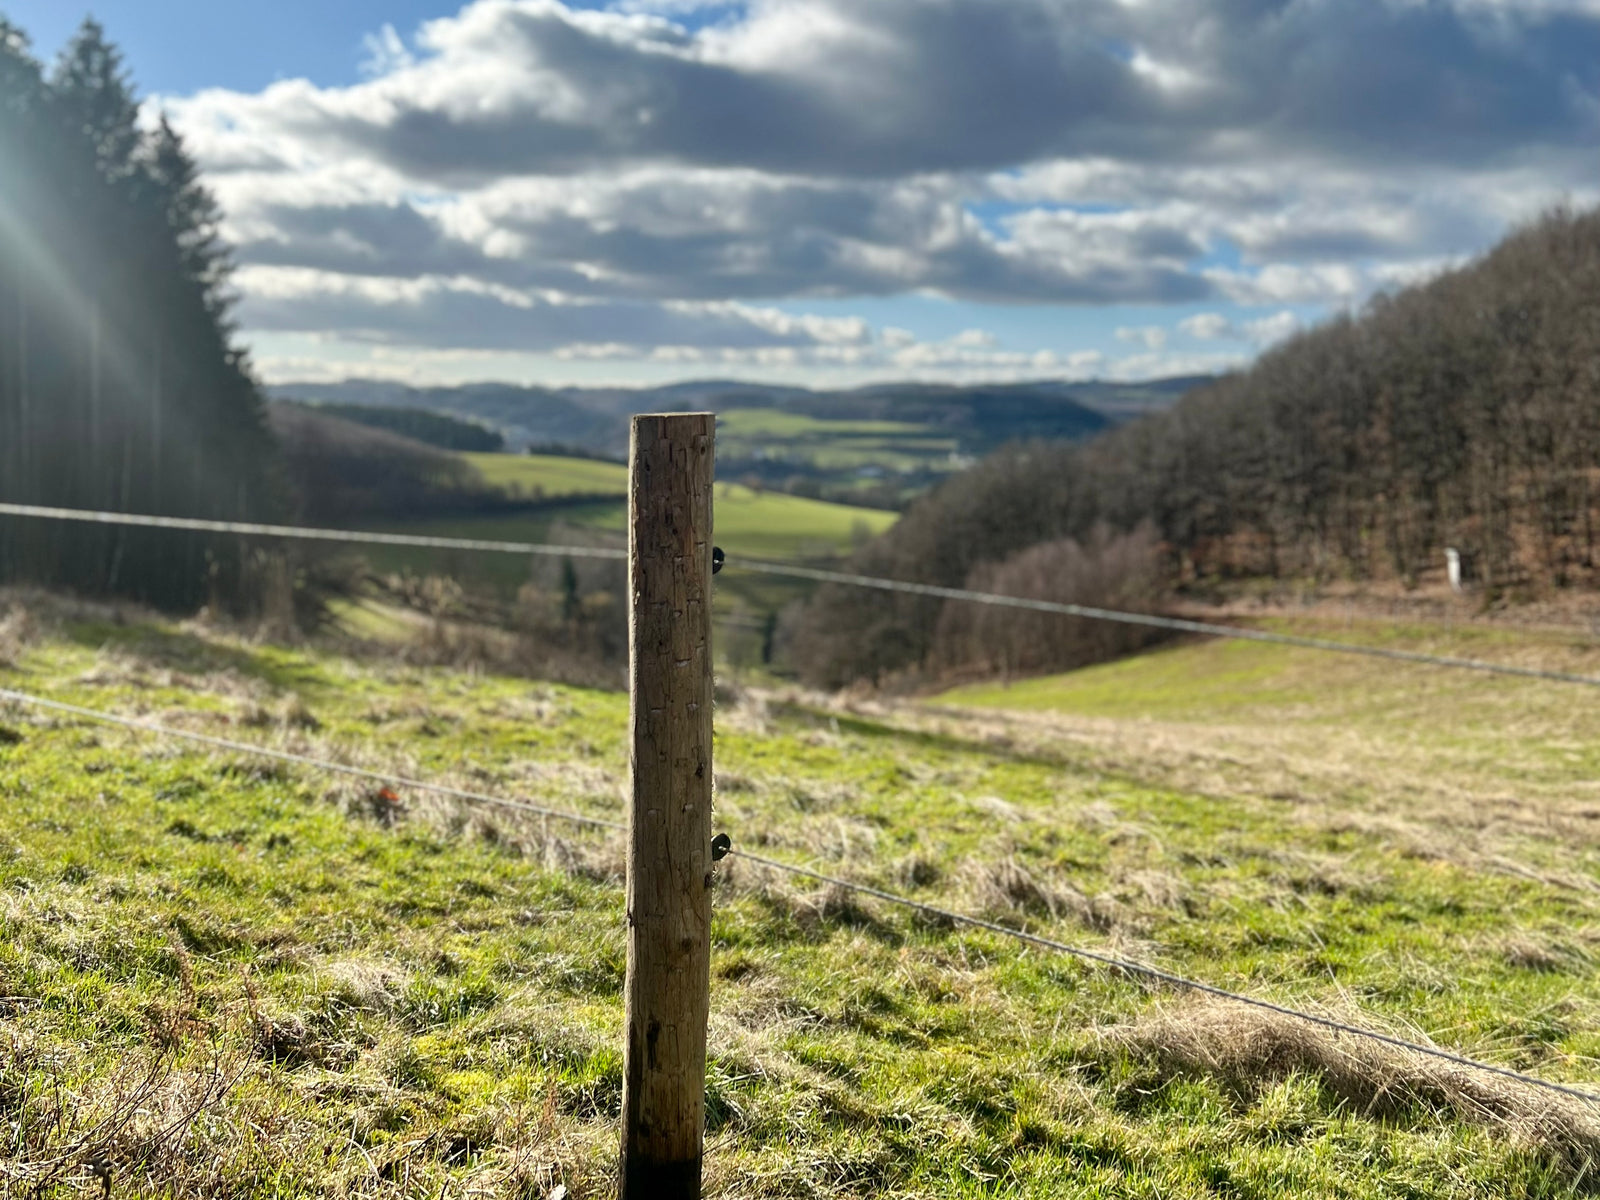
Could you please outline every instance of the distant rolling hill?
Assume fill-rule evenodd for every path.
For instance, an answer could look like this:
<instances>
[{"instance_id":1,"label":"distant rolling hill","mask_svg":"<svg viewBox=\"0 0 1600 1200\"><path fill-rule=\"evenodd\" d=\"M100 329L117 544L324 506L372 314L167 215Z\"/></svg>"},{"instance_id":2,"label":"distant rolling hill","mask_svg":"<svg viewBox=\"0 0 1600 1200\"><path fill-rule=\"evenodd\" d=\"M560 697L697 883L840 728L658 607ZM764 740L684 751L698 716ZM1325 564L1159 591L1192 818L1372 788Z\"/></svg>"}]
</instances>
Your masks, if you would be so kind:
<instances>
[{"instance_id":1,"label":"distant rolling hill","mask_svg":"<svg viewBox=\"0 0 1600 1200\"><path fill-rule=\"evenodd\" d=\"M894 509L941 478L1006 443L1024 439L1084 439L1143 413L1162 410L1207 378L1185 377L1136 384L1038 382L1000 385L954 386L902 383L831 392L714 379L652 388L547 388L500 383L424 388L364 379L328 384L288 384L272 389L277 398L332 405L426 410L487 425L502 434L509 449L545 448L621 459L626 454L628 416L635 412L709 410L719 413L719 475L805 496Z\"/></svg>"},{"instance_id":2,"label":"distant rolling hill","mask_svg":"<svg viewBox=\"0 0 1600 1200\"><path fill-rule=\"evenodd\" d=\"M962 453L978 453L1015 437L1081 437L1144 412L1162 409L1210 377L1185 377L1132 384L1046 382L965 387L917 384L889 384L844 391L819 391L754 383L709 380L650 388L547 388L499 382L422 389L385 381L353 380L334 383L288 383L270 389L276 398L329 403L425 409L469 418L501 430L512 447L559 443L620 456L626 449L626 421L629 413L702 409L717 411L782 407L785 411L824 420L893 421L926 425L956 436Z\"/></svg>"}]
</instances>

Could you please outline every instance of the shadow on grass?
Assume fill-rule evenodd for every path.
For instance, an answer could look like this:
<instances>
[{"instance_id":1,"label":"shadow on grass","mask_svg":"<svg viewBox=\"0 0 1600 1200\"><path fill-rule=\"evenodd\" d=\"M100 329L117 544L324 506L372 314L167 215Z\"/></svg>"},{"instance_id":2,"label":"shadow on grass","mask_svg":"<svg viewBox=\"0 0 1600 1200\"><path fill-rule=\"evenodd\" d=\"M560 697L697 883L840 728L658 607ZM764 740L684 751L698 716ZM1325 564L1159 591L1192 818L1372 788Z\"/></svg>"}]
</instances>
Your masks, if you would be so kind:
<instances>
[{"instance_id":1,"label":"shadow on grass","mask_svg":"<svg viewBox=\"0 0 1600 1200\"><path fill-rule=\"evenodd\" d=\"M1010 763L1051 768L1068 768L1078 765L1064 756L1020 749L1003 741L981 738L962 737L952 734L902 728L887 722L811 708L798 702L785 701L772 703L771 711L774 716L821 729L831 729L864 737L906 743L919 748L957 754L979 754Z\"/></svg>"},{"instance_id":2,"label":"shadow on grass","mask_svg":"<svg viewBox=\"0 0 1600 1200\"><path fill-rule=\"evenodd\" d=\"M155 665L191 674L228 671L266 683L277 689L302 690L324 686L328 680L320 668L290 651L271 646L255 650L216 643L189 631L143 625L121 625L110 622L76 622L64 631L69 642L87 648L113 647Z\"/></svg>"}]
</instances>

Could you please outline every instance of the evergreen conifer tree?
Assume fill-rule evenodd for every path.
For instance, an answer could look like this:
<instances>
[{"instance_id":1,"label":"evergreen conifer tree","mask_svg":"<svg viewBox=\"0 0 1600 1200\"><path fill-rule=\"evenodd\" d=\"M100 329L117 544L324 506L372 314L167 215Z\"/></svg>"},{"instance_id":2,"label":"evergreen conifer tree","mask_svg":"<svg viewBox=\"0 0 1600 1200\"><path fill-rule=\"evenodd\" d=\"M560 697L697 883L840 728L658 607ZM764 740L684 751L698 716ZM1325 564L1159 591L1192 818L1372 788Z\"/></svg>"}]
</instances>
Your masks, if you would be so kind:
<instances>
[{"instance_id":1,"label":"evergreen conifer tree","mask_svg":"<svg viewBox=\"0 0 1600 1200\"><path fill-rule=\"evenodd\" d=\"M230 299L226 290L232 266L219 231L222 216L220 206L201 182L198 167L163 112L150 139L145 169L162 216L175 238L184 275L202 290L208 308L219 322L226 324Z\"/></svg>"},{"instance_id":2,"label":"evergreen conifer tree","mask_svg":"<svg viewBox=\"0 0 1600 1200\"><path fill-rule=\"evenodd\" d=\"M138 103L120 51L107 40L102 26L91 17L86 19L63 52L50 77L51 90L62 118L92 146L97 167L109 182L135 180L139 172L138 156L143 141L138 127Z\"/></svg>"},{"instance_id":3,"label":"evergreen conifer tree","mask_svg":"<svg viewBox=\"0 0 1600 1200\"><path fill-rule=\"evenodd\" d=\"M147 137L138 126L138 104L120 55L97 23L87 20L47 77L17 27L0 21L0 498L35 503L222 518L269 519L279 511L273 445L265 426L262 399L227 323L227 257L218 234L219 212L176 132L165 121ZM23 579L95 593L116 593L176 608L244 596L242 548L236 543L94 527L54 527L0 520L0 581Z\"/></svg>"}]
</instances>

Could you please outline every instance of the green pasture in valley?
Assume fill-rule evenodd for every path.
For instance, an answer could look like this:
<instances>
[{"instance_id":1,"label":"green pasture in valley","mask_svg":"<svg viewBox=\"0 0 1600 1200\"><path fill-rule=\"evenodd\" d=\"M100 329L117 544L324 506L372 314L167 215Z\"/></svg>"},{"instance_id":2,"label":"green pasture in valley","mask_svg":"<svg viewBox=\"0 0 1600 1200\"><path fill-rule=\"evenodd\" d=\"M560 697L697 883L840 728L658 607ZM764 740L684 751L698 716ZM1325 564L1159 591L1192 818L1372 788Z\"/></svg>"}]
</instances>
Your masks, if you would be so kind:
<instances>
[{"instance_id":1,"label":"green pasture in valley","mask_svg":"<svg viewBox=\"0 0 1600 1200\"><path fill-rule=\"evenodd\" d=\"M776 559L834 557L848 552L861 541L888 528L896 518L895 513L752 489L740 484L718 482L714 498L716 540L729 552ZM471 454L465 456L492 485L509 488L514 484L531 497L537 488L547 497L613 493L622 499L613 504L597 503L568 518L582 525L620 532L625 529L627 469L617 464L550 456ZM511 515L435 519L409 524L405 528L431 533L450 532L473 537L503 537L530 541L529 531L544 528L561 514L536 513L526 517Z\"/></svg>"},{"instance_id":2,"label":"green pasture in valley","mask_svg":"<svg viewBox=\"0 0 1600 1200\"><path fill-rule=\"evenodd\" d=\"M6 1115L5 1191L64 1196L99 1194L87 1163L108 1165L115 1197L613 1197L620 1096L625 932L621 837L95 724L0 703L0 1071ZM837 702L802 694L727 691L716 713L717 826L739 847L1074 943L1579 1085L1600 1079L1599 705L1571 688L1196 643L1056 681L923 703ZM1586 1107L1163 987L730 859L718 869L714 929L705 1194L715 1197L1551 1197L1588 1193L1600 1123ZM264 644L217 629L34 599L0 601L0 685L192 730L617 820L627 771L627 696ZM1566 667L1596 665L1582 640L1496 641L1458 632L1426 640ZM1024 713L996 703L1052 693Z\"/></svg>"},{"instance_id":3,"label":"green pasture in valley","mask_svg":"<svg viewBox=\"0 0 1600 1200\"><path fill-rule=\"evenodd\" d=\"M523 455L500 453L468 453L460 456L470 463L491 486L509 490L515 487L528 496L539 495L550 498L581 494L625 496L627 491L627 467L604 461L549 455Z\"/></svg>"},{"instance_id":4,"label":"green pasture in valley","mask_svg":"<svg viewBox=\"0 0 1600 1200\"><path fill-rule=\"evenodd\" d=\"M489 481L533 496L535 487L556 503L518 511L417 518L381 522L382 531L499 541L626 548L626 468L601 462L546 456L466 455ZM888 528L897 517L893 512L832 503L719 481L714 490L714 538L737 567L739 558L834 563L866 540ZM532 580L548 591L561 587L561 557L388 547L362 547L360 553L376 572L447 576L465 585L487 585L506 598ZM767 616L810 593L810 583L732 570L718 578L718 612L738 621L725 627L719 646L739 662L759 659ZM375 619L388 628L389 620L341 603L335 614L350 632L365 632ZM584 590L613 588L614 581L599 567L583 572ZM582 499L608 490L617 493L617 499Z\"/></svg>"},{"instance_id":5,"label":"green pasture in valley","mask_svg":"<svg viewBox=\"0 0 1600 1200\"><path fill-rule=\"evenodd\" d=\"M959 448L956 436L932 427L905 422L861 420L830 420L774 409L735 409L718 415L718 454L733 459L761 457L801 464L832 472L874 468L892 471L948 468L950 456Z\"/></svg>"},{"instance_id":6,"label":"green pasture in valley","mask_svg":"<svg viewBox=\"0 0 1600 1200\"><path fill-rule=\"evenodd\" d=\"M753 489L744 485L718 482L714 494L714 537L736 567L740 558L817 562L837 561L862 542L889 527L897 514ZM384 531L503 541L626 547L626 502L620 498L507 513L453 516L384 522ZM560 558L364 546L361 552L379 572L401 571L446 575L465 583L486 582L507 596L532 578L547 588L559 585ZM731 570L718 579L719 612L737 612L757 626L771 613L808 594L811 584ZM758 638L740 652L746 659L760 643ZM729 644L740 636L729 630Z\"/></svg>"},{"instance_id":7,"label":"green pasture in valley","mask_svg":"<svg viewBox=\"0 0 1600 1200\"><path fill-rule=\"evenodd\" d=\"M728 554L778 560L831 558L844 555L862 542L890 527L898 517L895 513L827 502L779 493L753 490L745 485L717 482L713 492L714 539ZM592 510L583 521L600 528L623 530L625 522L625 508L613 510Z\"/></svg>"}]
</instances>

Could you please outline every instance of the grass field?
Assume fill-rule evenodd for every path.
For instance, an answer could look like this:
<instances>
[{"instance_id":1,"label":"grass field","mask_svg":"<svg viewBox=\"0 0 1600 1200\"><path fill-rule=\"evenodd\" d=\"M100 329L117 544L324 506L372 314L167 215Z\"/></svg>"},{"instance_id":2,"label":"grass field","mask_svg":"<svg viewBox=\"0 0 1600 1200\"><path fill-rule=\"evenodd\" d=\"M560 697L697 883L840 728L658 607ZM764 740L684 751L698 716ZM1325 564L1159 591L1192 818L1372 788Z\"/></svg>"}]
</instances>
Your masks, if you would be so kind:
<instances>
[{"instance_id":1,"label":"grass field","mask_svg":"<svg viewBox=\"0 0 1600 1200\"><path fill-rule=\"evenodd\" d=\"M615 463L551 455L521 455L501 453L468 453L460 456L473 465L490 485L500 488L518 487L527 495L539 494L551 498L578 494L605 494L625 496L627 491L627 467Z\"/></svg>"},{"instance_id":2,"label":"grass field","mask_svg":"<svg viewBox=\"0 0 1600 1200\"><path fill-rule=\"evenodd\" d=\"M714 500L716 539L729 553L780 559L833 557L849 551L855 544L888 528L897 517L894 513L769 492L758 492L739 484L718 483ZM622 499L612 504L598 503L566 518L576 523L618 532L625 531L627 468L611 463L540 455L464 454L490 484L501 487L519 486L530 496L538 488L547 497L612 493ZM545 528L551 518L541 515L530 518L500 516L452 519L409 524L406 530L461 536L537 540L529 530Z\"/></svg>"},{"instance_id":3,"label":"grass field","mask_svg":"<svg viewBox=\"0 0 1600 1200\"><path fill-rule=\"evenodd\" d=\"M739 484L719 483L714 487L714 539L728 554L779 560L829 558L847 554L855 545L887 529L898 518L896 513L831 503L772 492L756 491ZM613 510L594 510L583 517L583 523L619 531L624 530L626 509L619 506Z\"/></svg>"},{"instance_id":4,"label":"grass field","mask_svg":"<svg viewBox=\"0 0 1600 1200\"><path fill-rule=\"evenodd\" d=\"M819 562L835 561L868 538L890 527L896 513L761 491L740 484L717 483L714 494L714 539L736 565L740 558ZM612 545L626 547L626 501L621 499L532 512L389 522L381 526L386 531L493 540L566 544L594 542L593 533ZM738 628L725 624L718 651L745 662L759 657L764 618L810 593L810 583L730 570L720 577L717 592L719 614L740 619ZM372 547L362 551L379 572L406 570L486 583L508 596L549 563L532 563L518 556ZM625 473L623 468L580 460L549 459L575 468L566 479L576 494L588 494L597 475L584 474L590 467ZM485 455L473 459L503 459L514 464L539 461L537 456ZM349 627L359 633L360 620Z\"/></svg>"},{"instance_id":5,"label":"grass field","mask_svg":"<svg viewBox=\"0 0 1600 1200\"><path fill-rule=\"evenodd\" d=\"M730 458L772 457L829 471L853 471L867 466L893 471L948 468L950 455L959 448L959 439L935 429L902 421L829 420L773 409L735 409L718 415L718 451Z\"/></svg>"},{"instance_id":6,"label":"grass field","mask_svg":"<svg viewBox=\"0 0 1600 1200\"><path fill-rule=\"evenodd\" d=\"M623 930L619 840L366 786L16 708L0 707L0 1080L9 1140L0 1175L19 1194L57 1163L64 1195L90 1194L89 1157L110 1161L117 1196L496 1196L611 1196L621 1061ZM767 692L726 699L717 714L718 824L738 845L1057 937L1575 1083L1600 1079L1599 707L1572 687L1424 671L1258 646L1189 644L1063 678L900 705ZM731 862L719 880L714 930L707 1195L727 1197L1495 1197L1587 1194L1600 1124L1584 1107L1158 989L984 932L955 930ZM625 696L262 646L206 629L58 605L0 605L0 685L238 738L614 817L625 776ZM1580 669L1600 668L1600 651L1579 639L1363 628L1351 632Z\"/></svg>"}]
</instances>

